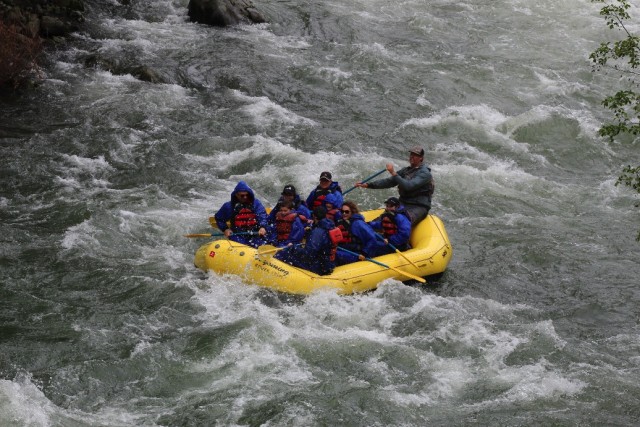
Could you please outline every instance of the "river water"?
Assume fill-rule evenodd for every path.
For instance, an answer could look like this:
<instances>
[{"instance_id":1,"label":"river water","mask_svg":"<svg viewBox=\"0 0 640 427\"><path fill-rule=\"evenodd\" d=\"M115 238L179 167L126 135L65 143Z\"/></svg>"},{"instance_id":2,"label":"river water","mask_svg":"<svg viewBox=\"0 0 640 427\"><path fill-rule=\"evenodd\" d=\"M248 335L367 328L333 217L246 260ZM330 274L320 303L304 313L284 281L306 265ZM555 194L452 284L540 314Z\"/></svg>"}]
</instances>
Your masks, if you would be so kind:
<instances>
[{"instance_id":1,"label":"river water","mask_svg":"<svg viewBox=\"0 0 640 427\"><path fill-rule=\"evenodd\" d=\"M595 5L586 0L346 1L307 2L255 0L271 23L222 29L187 23L187 0L132 0L128 6L114 0L88 2L87 27L48 55L42 85L20 97L6 95L0 103L1 192L0 197L0 426L128 426L265 425L270 426L637 425L640 418L640 246L634 239L640 225L636 194L614 183L624 164L637 164L637 143L607 143L595 135L606 114L599 101L617 88L617 77L591 72L588 54L610 35ZM211 232L207 219L227 198L238 181L244 179L267 205L273 205L284 185L292 183L306 196L323 170L330 170L345 189L391 163L407 165L407 147L422 144L436 181L433 212L444 220L455 252L445 275L422 286L386 281L375 292L347 297L328 292L293 298L246 284L236 277L201 273L193 267L193 253L207 239L186 239L182 234ZM165 83L149 83L83 64L96 57L118 65L151 67ZM364 208L377 208L394 190L355 190L349 196Z\"/></svg>"}]
</instances>

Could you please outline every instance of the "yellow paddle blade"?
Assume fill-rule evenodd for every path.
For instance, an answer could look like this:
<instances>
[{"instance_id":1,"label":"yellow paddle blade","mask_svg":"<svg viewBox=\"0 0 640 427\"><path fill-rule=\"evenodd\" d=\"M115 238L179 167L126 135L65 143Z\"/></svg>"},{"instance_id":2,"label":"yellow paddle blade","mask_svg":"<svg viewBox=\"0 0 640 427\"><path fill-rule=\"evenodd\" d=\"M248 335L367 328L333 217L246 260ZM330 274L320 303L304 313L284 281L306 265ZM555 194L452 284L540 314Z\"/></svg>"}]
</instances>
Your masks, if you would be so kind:
<instances>
[{"instance_id":1,"label":"yellow paddle blade","mask_svg":"<svg viewBox=\"0 0 640 427\"><path fill-rule=\"evenodd\" d=\"M426 283L426 280L423 278L409 273L401 270L397 268L390 266L386 266L392 270L397 272L405 276L413 279L418 281L422 283Z\"/></svg>"},{"instance_id":2,"label":"yellow paddle blade","mask_svg":"<svg viewBox=\"0 0 640 427\"><path fill-rule=\"evenodd\" d=\"M213 228L218 229L217 223L216 222L215 217L212 216L208 218L210 224Z\"/></svg>"},{"instance_id":3,"label":"yellow paddle blade","mask_svg":"<svg viewBox=\"0 0 640 427\"><path fill-rule=\"evenodd\" d=\"M184 237L192 238L201 237L212 237L212 234L210 233L197 233L193 234L185 234Z\"/></svg>"}]
</instances>

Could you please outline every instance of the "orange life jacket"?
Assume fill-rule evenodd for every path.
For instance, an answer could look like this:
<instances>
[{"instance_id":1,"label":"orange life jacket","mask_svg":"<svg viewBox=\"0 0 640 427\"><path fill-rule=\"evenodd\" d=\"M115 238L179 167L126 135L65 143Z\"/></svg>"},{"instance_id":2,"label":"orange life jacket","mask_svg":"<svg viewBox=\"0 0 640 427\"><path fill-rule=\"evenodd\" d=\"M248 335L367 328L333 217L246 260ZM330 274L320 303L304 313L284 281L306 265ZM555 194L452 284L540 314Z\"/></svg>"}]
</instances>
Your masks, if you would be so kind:
<instances>
[{"instance_id":1,"label":"orange life jacket","mask_svg":"<svg viewBox=\"0 0 640 427\"><path fill-rule=\"evenodd\" d=\"M342 232L339 228L335 227L328 231L329 237L332 244L330 253L329 257L331 261L335 261L338 245L338 244L342 242L343 236Z\"/></svg>"}]
</instances>

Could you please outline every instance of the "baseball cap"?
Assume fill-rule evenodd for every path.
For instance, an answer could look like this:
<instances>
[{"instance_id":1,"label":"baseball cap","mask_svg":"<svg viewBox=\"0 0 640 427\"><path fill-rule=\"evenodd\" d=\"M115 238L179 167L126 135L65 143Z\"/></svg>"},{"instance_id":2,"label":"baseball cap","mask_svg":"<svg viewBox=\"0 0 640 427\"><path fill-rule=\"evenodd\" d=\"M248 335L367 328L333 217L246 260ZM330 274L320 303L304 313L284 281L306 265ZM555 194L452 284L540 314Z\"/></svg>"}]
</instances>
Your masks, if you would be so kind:
<instances>
[{"instance_id":1,"label":"baseball cap","mask_svg":"<svg viewBox=\"0 0 640 427\"><path fill-rule=\"evenodd\" d=\"M326 171L325 171L320 174L320 180L332 180L332 175L330 172Z\"/></svg>"},{"instance_id":2,"label":"baseball cap","mask_svg":"<svg viewBox=\"0 0 640 427\"><path fill-rule=\"evenodd\" d=\"M424 157L424 149L420 146L414 146L409 149L409 152L417 155L421 157Z\"/></svg>"},{"instance_id":3,"label":"baseball cap","mask_svg":"<svg viewBox=\"0 0 640 427\"><path fill-rule=\"evenodd\" d=\"M399 206L400 204L400 202L398 198L396 197L389 197L385 202L386 205L390 205Z\"/></svg>"},{"instance_id":4,"label":"baseball cap","mask_svg":"<svg viewBox=\"0 0 640 427\"><path fill-rule=\"evenodd\" d=\"M296 190L294 186L292 185L286 185L283 189L281 194L284 195L294 195L296 194Z\"/></svg>"}]
</instances>

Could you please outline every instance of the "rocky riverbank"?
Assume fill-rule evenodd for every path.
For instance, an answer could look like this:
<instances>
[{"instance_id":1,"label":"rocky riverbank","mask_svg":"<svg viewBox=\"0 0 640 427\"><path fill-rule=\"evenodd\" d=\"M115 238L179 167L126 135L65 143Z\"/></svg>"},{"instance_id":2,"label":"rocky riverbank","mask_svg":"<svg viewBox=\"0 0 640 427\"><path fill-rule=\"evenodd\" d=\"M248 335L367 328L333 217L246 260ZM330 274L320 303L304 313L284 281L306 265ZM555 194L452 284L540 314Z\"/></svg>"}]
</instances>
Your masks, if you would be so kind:
<instances>
[{"instance_id":1,"label":"rocky riverbank","mask_svg":"<svg viewBox=\"0 0 640 427\"><path fill-rule=\"evenodd\" d=\"M66 36L75 31L80 30L85 18L85 0L0 0L0 86L17 87L38 79L33 77L39 75L38 59L43 46L46 47L49 41L55 43L64 42ZM192 21L215 26L227 26L242 23L260 23L268 21L254 6L251 0L189 0L188 17ZM116 74L130 74L141 80L158 83L165 82L164 78L146 65L111 60L96 53L85 58L85 65L91 67L100 67ZM119 0L122 6L130 5L131 0Z\"/></svg>"},{"instance_id":2,"label":"rocky riverbank","mask_svg":"<svg viewBox=\"0 0 640 427\"><path fill-rule=\"evenodd\" d=\"M84 20L83 13L85 9L84 0L0 0L0 21L8 25L16 26L22 34L28 37L41 37L47 39L66 36L71 32L78 30L80 25ZM192 21L217 26L234 25L243 22L250 22L257 23L266 22L266 18L258 11L250 0L189 0L189 16ZM122 0L123 5L129 4L129 0Z\"/></svg>"},{"instance_id":3,"label":"rocky riverbank","mask_svg":"<svg viewBox=\"0 0 640 427\"><path fill-rule=\"evenodd\" d=\"M41 74L39 62L43 48L47 41L59 42L64 40L68 34L79 29L80 25L84 20L83 12L85 8L84 0L0 0L0 89L17 88L37 81Z\"/></svg>"}]
</instances>

